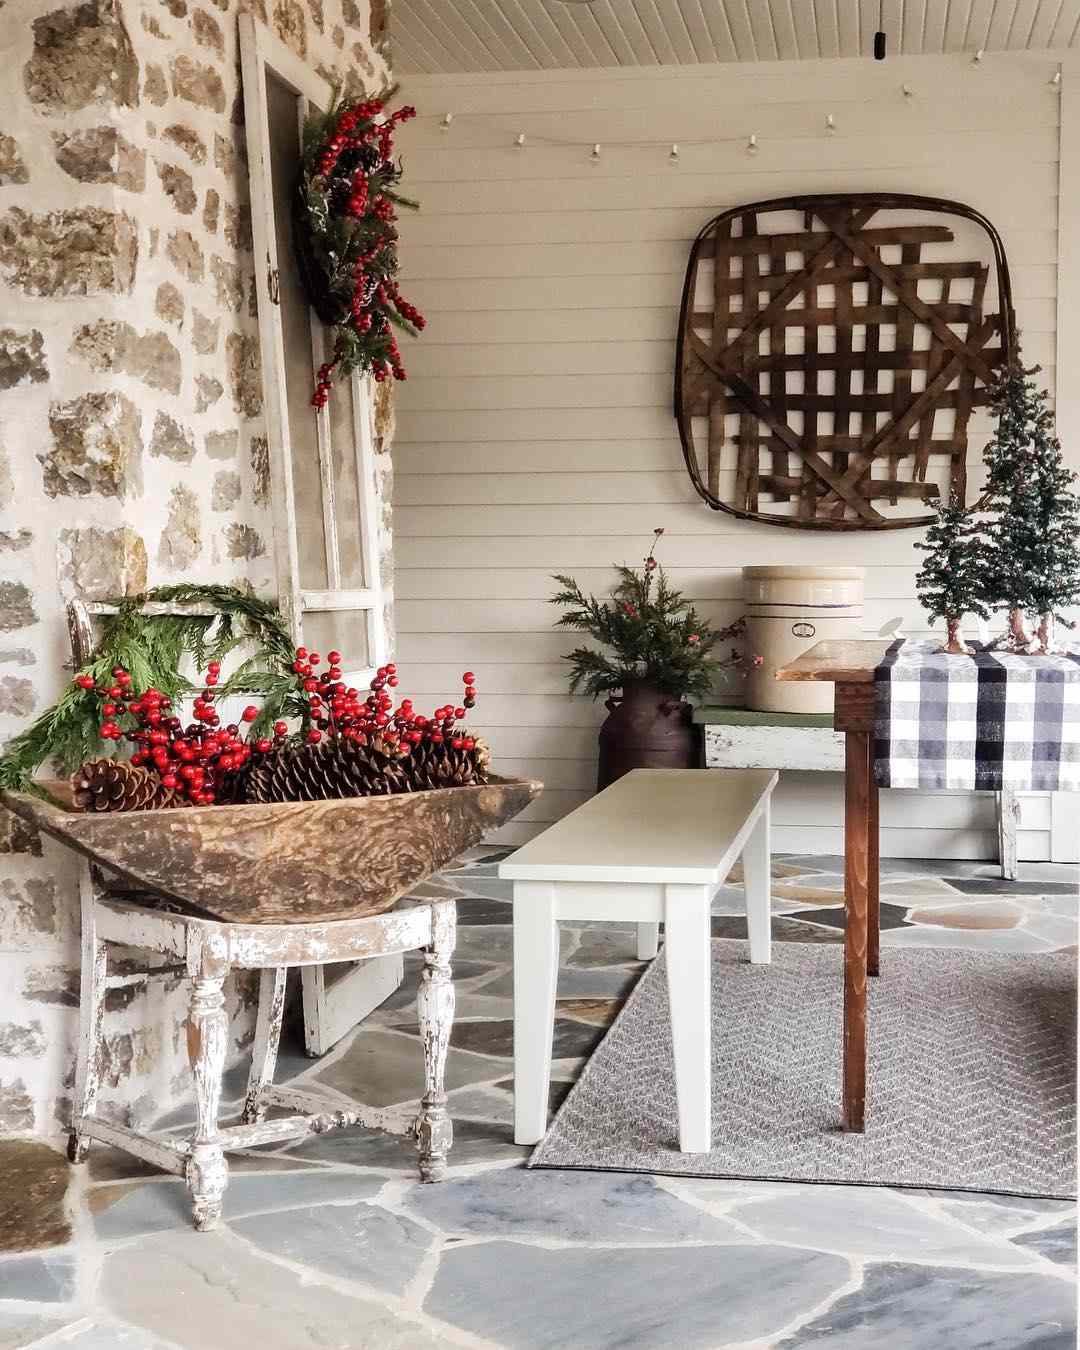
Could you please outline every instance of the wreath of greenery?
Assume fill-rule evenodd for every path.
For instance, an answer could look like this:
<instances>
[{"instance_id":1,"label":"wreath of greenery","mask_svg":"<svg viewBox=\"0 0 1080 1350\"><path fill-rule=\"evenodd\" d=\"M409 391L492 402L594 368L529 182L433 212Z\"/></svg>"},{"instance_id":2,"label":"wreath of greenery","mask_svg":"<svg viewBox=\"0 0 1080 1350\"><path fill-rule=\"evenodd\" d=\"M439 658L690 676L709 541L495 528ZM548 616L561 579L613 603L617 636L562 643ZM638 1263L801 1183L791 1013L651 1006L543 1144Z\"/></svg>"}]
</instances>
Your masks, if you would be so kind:
<instances>
[{"instance_id":1,"label":"wreath of greenery","mask_svg":"<svg viewBox=\"0 0 1080 1350\"><path fill-rule=\"evenodd\" d=\"M294 642L275 604L229 586L181 584L154 588L144 594L115 601L118 612L104 617L101 636L91 660L74 674L91 676L96 684L109 683L114 666L128 670L137 693L153 687L175 703L184 700L199 688L179 671L186 655L200 672L242 645L253 645L255 650L216 691L220 697L237 694L260 694L264 701L253 730L257 734L280 717L297 718L307 727L306 701L297 695L293 670ZM34 773L49 759L65 774L113 747L100 737L101 707L97 694L72 682L50 708L8 743L0 760L0 789L44 792L33 780ZM146 612L146 606L156 604L184 605L201 612L165 614Z\"/></svg>"},{"instance_id":2,"label":"wreath of greenery","mask_svg":"<svg viewBox=\"0 0 1080 1350\"><path fill-rule=\"evenodd\" d=\"M395 191L404 170L393 158L393 132L397 125L415 116L415 108L405 106L386 116L384 108L396 89L385 96L345 104L336 95L326 113L311 113L304 126L300 179L294 201L294 248L301 279L313 309L334 332L333 358L320 368L312 404L319 409L327 402L335 373L370 372L380 382L391 374L400 381L406 378L395 330L399 329L415 337L426 324L420 312L398 292L396 207L418 208L418 203Z\"/></svg>"}]
</instances>

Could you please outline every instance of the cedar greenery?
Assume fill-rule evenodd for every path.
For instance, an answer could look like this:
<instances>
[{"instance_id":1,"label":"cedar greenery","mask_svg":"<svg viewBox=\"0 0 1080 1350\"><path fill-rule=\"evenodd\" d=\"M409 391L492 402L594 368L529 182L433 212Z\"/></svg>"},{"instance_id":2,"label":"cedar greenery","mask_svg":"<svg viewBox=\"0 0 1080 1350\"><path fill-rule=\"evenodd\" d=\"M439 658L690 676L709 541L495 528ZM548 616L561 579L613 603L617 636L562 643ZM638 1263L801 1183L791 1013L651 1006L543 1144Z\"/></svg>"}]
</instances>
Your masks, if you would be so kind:
<instances>
[{"instance_id":1,"label":"cedar greenery","mask_svg":"<svg viewBox=\"0 0 1080 1350\"><path fill-rule=\"evenodd\" d=\"M194 694L196 686L179 671L185 657L190 657L198 671L244 644L254 644L258 649L219 690L219 695L258 693L265 699L255 731L283 716L306 716L306 703L296 695L295 676L288 668L293 658L293 641L275 604L231 586L184 584L157 587L141 595L119 599L117 612L104 618L101 636L91 660L74 675L88 674L98 684L110 684L113 667L123 667L132 676L132 687L140 692L152 687L175 702ZM84 690L71 682L54 705L8 743L0 762L0 789L42 791L33 782L33 774L48 760L54 760L62 773L70 773L87 760L100 756L105 745L98 733L102 721L100 700L93 689ZM171 614L146 613L147 605L186 605L204 612Z\"/></svg>"},{"instance_id":2,"label":"cedar greenery","mask_svg":"<svg viewBox=\"0 0 1080 1350\"><path fill-rule=\"evenodd\" d=\"M742 630L742 622L714 629L668 581L653 553L664 531L659 527L640 573L625 565L617 566L618 580L605 601L583 593L575 579L564 574L553 577L563 588L551 598L551 603L566 608L556 625L585 632L613 654L582 646L563 657L571 666L570 693L582 691L595 699L625 686L631 680L647 682L674 699L689 695L704 698L710 693L717 671L738 659L733 652L731 661L721 661L710 655L720 642L736 637Z\"/></svg>"}]
</instances>

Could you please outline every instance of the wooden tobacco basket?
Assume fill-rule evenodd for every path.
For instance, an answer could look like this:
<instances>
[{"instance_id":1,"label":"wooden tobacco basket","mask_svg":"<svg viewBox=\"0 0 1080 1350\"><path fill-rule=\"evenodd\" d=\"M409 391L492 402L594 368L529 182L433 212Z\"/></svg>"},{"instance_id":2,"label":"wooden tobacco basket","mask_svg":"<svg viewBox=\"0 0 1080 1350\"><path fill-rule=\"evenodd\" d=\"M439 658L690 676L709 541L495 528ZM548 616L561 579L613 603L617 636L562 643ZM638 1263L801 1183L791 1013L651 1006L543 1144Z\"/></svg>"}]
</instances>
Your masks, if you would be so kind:
<instances>
[{"instance_id":1,"label":"wooden tobacco basket","mask_svg":"<svg viewBox=\"0 0 1080 1350\"><path fill-rule=\"evenodd\" d=\"M389 909L404 894L519 813L543 788L537 780L492 777L487 784L375 797L356 797L315 802L199 807L116 813L82 813L28 793L2 793L4 805L34 826L139 887L223 921L243 923L300 923L371 916ZM62 800L67 784L44 784Z\"/></svg>"}]
</instances>

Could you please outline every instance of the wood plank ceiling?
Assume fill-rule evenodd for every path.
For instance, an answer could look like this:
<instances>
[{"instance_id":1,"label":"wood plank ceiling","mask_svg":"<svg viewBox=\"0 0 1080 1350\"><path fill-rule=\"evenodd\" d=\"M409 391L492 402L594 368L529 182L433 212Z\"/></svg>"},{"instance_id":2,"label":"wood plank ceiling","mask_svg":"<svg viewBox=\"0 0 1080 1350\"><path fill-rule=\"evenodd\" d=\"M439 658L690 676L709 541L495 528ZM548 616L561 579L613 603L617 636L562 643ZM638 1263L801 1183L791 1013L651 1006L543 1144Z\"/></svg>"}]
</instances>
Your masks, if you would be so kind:
<instances>
[{"instance_id":1,"label":"wood plank ceiling","mask_svg":"<svg viewBox=\"0 0 1080 1350\"><path fill-rule=\"evenodd\" d=\"M803 59L869 55L879 20L879 0L394 0L392 20L395 70L399 73L439 73ZM1067 49L1078 44L1080 0L881 0L890 54L936 54L971 50Z\"/></svg>"}]
</instances>

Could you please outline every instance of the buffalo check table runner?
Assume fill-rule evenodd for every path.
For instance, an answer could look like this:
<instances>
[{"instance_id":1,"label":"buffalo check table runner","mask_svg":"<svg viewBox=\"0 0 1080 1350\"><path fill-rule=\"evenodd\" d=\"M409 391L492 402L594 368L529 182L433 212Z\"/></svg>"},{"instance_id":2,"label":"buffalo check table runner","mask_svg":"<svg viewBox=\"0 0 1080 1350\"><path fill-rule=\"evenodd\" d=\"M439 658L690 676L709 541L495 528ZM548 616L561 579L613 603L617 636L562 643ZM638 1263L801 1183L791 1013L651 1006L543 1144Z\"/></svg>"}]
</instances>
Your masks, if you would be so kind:
<instances>
[{"instance_id":1,"label":"buffalo check table runner","mask_svg":"<svg viewBox=\"0 0 1080 1350\"><path fill-rule=\"evenodd\" d=\"M974 656L946 655L936 641L897 640L875 672L874 773L880 787L962 790L1080 791L1080 650L1051 656L1013 655L974 644Z\"/></svg>"}]
</instances>

